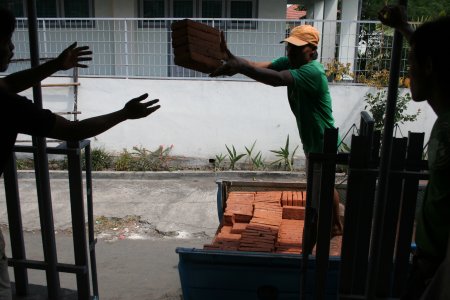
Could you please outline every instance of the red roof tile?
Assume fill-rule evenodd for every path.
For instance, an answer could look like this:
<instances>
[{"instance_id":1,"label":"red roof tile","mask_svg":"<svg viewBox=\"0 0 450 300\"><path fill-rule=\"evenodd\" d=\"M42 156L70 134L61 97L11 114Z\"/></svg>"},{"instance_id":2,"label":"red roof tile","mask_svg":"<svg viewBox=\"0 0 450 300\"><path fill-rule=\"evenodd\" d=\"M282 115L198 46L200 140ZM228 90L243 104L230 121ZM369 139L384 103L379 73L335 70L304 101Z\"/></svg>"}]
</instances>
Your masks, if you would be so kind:
<instances>
[{"instance_id":1,"label":"red roof tile","mask_svg":"<svg viewBox=\"0 0 450 300\"><path fill-rule=\"evenodd\" d=\"M295 9L297 9L299 5L294 4L287 7L286 14L286 19L298 20L299 19L305 18L307 13L306 11L300 11Z\"/></svg>"}]
</instances>

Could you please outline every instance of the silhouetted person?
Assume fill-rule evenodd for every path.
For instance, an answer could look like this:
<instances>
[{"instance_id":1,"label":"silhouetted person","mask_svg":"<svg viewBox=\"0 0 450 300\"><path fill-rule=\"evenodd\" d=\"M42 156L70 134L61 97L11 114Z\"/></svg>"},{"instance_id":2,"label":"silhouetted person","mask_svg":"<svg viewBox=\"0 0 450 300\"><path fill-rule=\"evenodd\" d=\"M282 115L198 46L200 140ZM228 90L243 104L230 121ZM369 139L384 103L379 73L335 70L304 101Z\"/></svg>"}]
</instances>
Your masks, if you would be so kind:
<instances>
[{"instance_id":1,"label":"silhouetted person","mask_svg":"<svg viewBox=\"0 0 450 300\"><path fill-rule=\"evenodd\" d=\"M70 121L45 109L40 108L24 97L16 94L29 88L47 77L60 70L65 70L75 67L88 67L80 62L91 60L91 52L87 46L79 47L74 43L65 50L56 58L37 67L9 75L0 79L0 177L4 171L5 163L12 154L12 150L19 133L64 140L80 140L97 135L126 120L144 118L158 109L159 105L153 106L160 100L155 100L144 102L148 95L144 94L127 102L123 109L107 114L75 122ZM0 8L0 72L6 71L13 56L14 46L11 39L15 28L16 20L10 11ZM0 230L0 299L11 299L10 281L8 276L7 261L5 254L5 246L3 236Z\"/></svg>"},{"instance_id":2,"label":"silhouetted person","mask_svg":"<svg viewBox=\"0 0 450 300\"><path fill-rule=\"evenodd\" d=\"M385 6L378 15L382 23L395 28L409 41L411 47L409 57L409 75L411 83L411 92L413 100L418 102L427 101L437 116L429 139L428 148L429 181L426 190L422 206L417 218L416 239L417 250L414 255L412 271L409 277L407 289L402 299L449 299L448 281L444 283L442 277L450 278L448 263L443 265L445 257L449 255L448 243L450 228L450 94L449 87L450 77L449 73L450 67L450 17L444 17L423 24L414 31L407 21L406 9L401 6ZM428 290L426 294L422 294L430 283L433 282L433 291ZM439 266L441 266L438 278L434 277Z\"/></svg>"}]
</instances>

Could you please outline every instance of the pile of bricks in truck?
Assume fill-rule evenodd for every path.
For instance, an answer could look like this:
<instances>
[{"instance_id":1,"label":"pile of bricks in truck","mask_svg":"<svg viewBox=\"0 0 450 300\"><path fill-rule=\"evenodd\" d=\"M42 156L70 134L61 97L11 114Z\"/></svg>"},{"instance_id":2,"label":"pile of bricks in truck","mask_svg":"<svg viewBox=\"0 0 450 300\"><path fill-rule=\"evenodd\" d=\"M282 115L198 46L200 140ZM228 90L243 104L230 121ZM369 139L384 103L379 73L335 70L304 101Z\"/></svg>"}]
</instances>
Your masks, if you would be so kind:
<instances>
[{"instance_id":1,"label":"pile of bricks in truck","mask_svg":"<svg viewBox=\"0 0 450 300\"><path fill-rule=\"evenodd\" d=\"M187 19L185 19L171 24L172 45L174 53L174 62L176 65L205 73L211 73L221 65L225 54L221 50L221 35L219 30L215 28L202 23L197 22Z\"/></svg>"},{"instance_id":2,"label":"pile of bricks in truck","mask_svg":"<svg viewBox=\"0 0 450 300\"><path fill-rule=\"evenodd\" d=\"M260 252L281 253L300 254L301 252L306 200L306 192L298 191L265 191L261 192L230 192L226 201L226 206L221 224L212 244L203 245L205 249Z\"/></svg>"}]
</instances>

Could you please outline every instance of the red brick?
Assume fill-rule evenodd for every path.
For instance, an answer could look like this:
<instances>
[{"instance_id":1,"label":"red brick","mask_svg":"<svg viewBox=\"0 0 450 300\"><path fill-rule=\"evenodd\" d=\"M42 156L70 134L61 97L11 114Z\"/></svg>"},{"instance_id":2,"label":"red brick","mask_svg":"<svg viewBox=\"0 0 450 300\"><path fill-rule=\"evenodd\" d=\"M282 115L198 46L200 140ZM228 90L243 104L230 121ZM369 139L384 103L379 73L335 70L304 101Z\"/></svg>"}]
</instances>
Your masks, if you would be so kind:
<instances>
[{"instance_id":1,"label":"red brick","mask_svg":"<svg viewBox=\"0 0 450 300\"><path fill-rule=\"evenodd\" d=\"M216 69L221 65L221 59L223 59L225 54L221 51L220 44L221 37L220 35L220 31L207 25L189 20L188 19L172 23L172 44L175 56L174 61L177 65L205 73L210 73Z\"/></svg>"},{"instance_id":2,"label":"red brick","mask_svg":"<svg viewBox=\"0 0 450 300\"><path fill-rule=\"evenodd\" d=\"M297 206L284 206L283 209L282 218L285 219L304 220L305 216L305 207Z\"/></svg>"},{"instance_id":3,"label":"red brick","mask_svg":"<svg viewBox=\"0 0 450 300\"><path fill-rule=\"evenodd\" d=\"M187 19L182 20L171 23L171 29L172 31L176 31L180 29L186 28L186 27L205 32L215 35L219 34L220 36L220 31L217 29L206 24Z\"/></svg>"}]
</instances>

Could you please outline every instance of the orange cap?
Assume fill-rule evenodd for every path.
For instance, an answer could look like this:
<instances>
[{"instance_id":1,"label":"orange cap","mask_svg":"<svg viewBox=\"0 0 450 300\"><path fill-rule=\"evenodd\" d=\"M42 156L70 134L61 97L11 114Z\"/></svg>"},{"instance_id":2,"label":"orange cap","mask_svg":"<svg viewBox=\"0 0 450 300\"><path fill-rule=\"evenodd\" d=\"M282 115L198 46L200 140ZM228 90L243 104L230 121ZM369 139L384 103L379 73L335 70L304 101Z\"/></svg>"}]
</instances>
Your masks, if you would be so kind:
<instances>
[{"instance_id":1,"label":"orange cap","mask_svg":"<svg viewBox=\"0 0 450 300\"><path fill-rule=\"evenodd\" d=\"M297 46L303 46L309 44L311 44L317 47L319 42L319 33L317 29L310 25L301 25L292 29L288 38L284 39L284 41L294 45Z\"/></svg>"}]
</instances>

